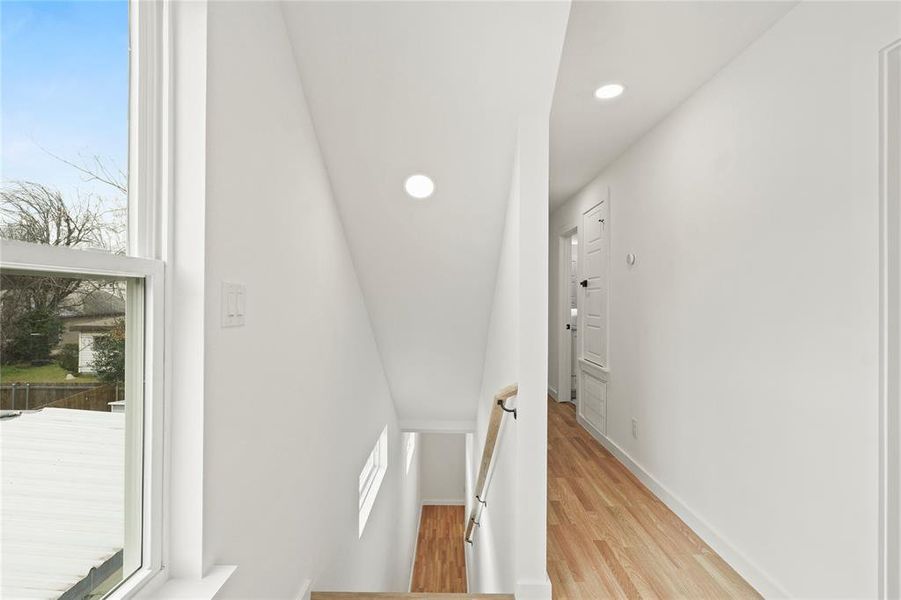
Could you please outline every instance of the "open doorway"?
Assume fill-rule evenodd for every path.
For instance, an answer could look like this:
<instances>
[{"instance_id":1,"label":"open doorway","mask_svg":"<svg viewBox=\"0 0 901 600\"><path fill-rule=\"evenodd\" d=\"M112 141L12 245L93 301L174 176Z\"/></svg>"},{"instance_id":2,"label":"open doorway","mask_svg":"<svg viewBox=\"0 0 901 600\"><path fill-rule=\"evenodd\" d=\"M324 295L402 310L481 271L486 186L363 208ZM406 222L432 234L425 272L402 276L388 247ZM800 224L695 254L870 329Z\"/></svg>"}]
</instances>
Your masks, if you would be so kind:
<instances>
[{"instance_id":1,"label":"open doorway","mask_svg":"<svg viewBox=\"0 0 901 600\"><path fill-rule=\"evenodd\" d=\"M451 593L466 593L468 588L464 541L466 518L465 511L467 446L465 433L420 432L419 437L419 482L421 505L418 534L409 592L430 594Z\"/></svg>"},{"instance_id":2,"label":"open doorway","mask_svg":"<svg viewBox=\"0 0 901 600\"><path fill-rule=\"evenodd\" d=\"M577 374L578 338L578 249L578 236L574 234L570 238L570 266L569 289L569 309L570 353L570 373L571 391L568 400L575 403L577 399Z\"/></svg>"},{"instance_id":3,"label":"open doorway","mask_svg":"<svg viewBox=\"0 0 901 600\"><path fill-rule=\"evenodd\" d=\"M578 230L574 229L561 235L559 240L561 274L558 292L561 328L558 332L559 361L558 366L557 401L577 403L578 388L579 326L578 328L579 300L578 288L579 284L579 247Z\"/></svg>"}]
</instances>

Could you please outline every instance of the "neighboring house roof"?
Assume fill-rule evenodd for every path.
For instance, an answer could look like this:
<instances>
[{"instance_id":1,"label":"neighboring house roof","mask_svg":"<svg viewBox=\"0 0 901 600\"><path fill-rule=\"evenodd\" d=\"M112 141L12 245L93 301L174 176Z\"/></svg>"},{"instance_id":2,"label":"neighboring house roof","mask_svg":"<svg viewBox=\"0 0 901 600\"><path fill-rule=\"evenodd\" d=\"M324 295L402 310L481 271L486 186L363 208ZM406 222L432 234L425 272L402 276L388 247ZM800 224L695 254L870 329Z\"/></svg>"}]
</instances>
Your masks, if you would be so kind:
<instances>
[{"instance_id":1,"label":"neighboring house roof","mask_svg":"<svg viewBox=\"0 0 901 600\"><path fill-rule=\"evenodd\" d=\"M86 293L82 292L76 292L69 296L60 308L60 317L64 319L82 317L119 316L125 316L125 300L111 293L101 290L95 290Z\"/></svg>"},{"instance_id":2,"label":"neighboring house roof","mask_svg":"<svg viewBox=\"0 0 901 600\"><path fill-rule=\"evenodd\" d=\"M2 477L0 489L0 528L3 532L3 560L0 564L0 598L58 598L73 588L90 586L90 571L96 567L95 573L111 572L120 567L124 540L124 413L49 408L0 420L0 462Z\"/></svg>"}]
</instances>

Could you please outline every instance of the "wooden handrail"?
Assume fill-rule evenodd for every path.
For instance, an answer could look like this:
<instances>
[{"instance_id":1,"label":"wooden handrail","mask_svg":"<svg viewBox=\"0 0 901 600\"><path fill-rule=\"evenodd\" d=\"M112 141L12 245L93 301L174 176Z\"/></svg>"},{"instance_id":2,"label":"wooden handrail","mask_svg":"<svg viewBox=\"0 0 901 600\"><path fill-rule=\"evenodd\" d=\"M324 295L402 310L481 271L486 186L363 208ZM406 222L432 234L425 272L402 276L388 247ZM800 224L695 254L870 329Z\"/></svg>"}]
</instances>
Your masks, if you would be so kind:
<instances>
[{"instance_id":1,"label":"wooden handrail","mask_svg":"<svg viewBox=\"0 0 901 600\"><path fill-rule=\"evenodd\" d=\"M476 503L473 507L466 529L465 541L471 544L473 530L478 523L478 519L485 504L485 494L488 482L488 474L495 452L502 419L505 412L515 412L507 409L505 405L506 401L518 393L518 384L514 383L503 388L496 393L493 399L485 442L475 488L475 497Z\"/></svg>"}]
</instances>

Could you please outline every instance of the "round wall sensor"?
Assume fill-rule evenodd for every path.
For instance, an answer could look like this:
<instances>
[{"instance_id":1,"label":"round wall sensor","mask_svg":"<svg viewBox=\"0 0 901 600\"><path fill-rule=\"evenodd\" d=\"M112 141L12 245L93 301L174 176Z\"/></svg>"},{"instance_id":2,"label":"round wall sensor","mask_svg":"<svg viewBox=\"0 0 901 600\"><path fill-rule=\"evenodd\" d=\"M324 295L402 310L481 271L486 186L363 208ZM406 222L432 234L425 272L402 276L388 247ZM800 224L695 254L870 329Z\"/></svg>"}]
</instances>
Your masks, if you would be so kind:
<instances>
[{"instance_id":1,"label":"round wall sensor","mask_svg":"<svg viewBox=\"0 0 901 600\"><path fill-rule=\"evenodd\" d=\"M634 266L636 260L636 256L632 253L628 253L626 256L626 261L629 266Z\"/></svg>"}]
</instances>

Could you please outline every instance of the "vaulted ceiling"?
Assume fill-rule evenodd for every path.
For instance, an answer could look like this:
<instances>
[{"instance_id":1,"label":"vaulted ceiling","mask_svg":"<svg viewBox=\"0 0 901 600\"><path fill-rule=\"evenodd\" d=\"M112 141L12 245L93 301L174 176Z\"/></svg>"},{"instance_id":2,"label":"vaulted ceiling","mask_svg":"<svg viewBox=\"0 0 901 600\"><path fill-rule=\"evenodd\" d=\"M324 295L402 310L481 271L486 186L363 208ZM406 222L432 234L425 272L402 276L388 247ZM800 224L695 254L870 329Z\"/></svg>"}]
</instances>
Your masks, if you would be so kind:
<instances>
[{"instance_id":1,"label":"vaulted ceiling","mask_svg":"<svg viewBox=\"0 0 901 600\"><path fill-rule=\"evenodd\" d=\"M398 412L403 420L472 420L479 388L486 335L520 111L538 98L549 100L569 7L565 2L285 2L283 8L299 70ZM403 192L404 179L414 173L427 173L436 183L435 195L426 200L413 200Z\"/></svg>"},{"instance_id":2,"label":"vaulted ceiling","mask_svg":"<svg viewBox=\"0 0 901 600\"><path fill-rule=\"evenodd\" d=\"M624 150L793 7L793 2L574 2L454 2L284 2L282 6L297 63L399 417L407 421L469 421L474 417L519 115L553 93L551 119L551 210L575 193ZM436 186L433 197L418 201L404 194L404 179L419 172L431 176ZM626 94L603 104L593 97L594 88L610 80L626 84ZM566 36L562 60L556 63L564 32Z\"/></svg>"},{"instance_id":3,"label":"vaulted ceiling","mask_svg":"<svg viewBox=\"0 0 901 600\"><path fill-rule=\"evenodd\" d=\"M721 69L793 7L797 2L700 1L636 2L573 1L555 92L551 123L551 209L556 208L587 184L608 164ZM607 82L618 82L626 86L625 94L614 100L600 102L592 96L596 88Z\"/></svg>"}]
</instances>

